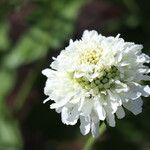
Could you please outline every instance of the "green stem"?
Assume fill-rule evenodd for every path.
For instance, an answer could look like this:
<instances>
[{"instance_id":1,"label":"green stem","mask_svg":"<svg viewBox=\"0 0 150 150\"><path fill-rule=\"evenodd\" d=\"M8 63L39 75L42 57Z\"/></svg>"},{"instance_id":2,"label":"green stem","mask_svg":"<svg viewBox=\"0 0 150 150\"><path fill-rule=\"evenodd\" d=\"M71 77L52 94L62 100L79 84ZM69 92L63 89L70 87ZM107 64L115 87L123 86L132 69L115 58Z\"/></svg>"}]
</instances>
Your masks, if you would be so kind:
<instances>
[{"instance_id":1,"label":"green stem","mask_svg":"<svg viewBox=\"0 0 150 150\"><path fill-rule=\"evenodd\" d=\"M90 136L87 140L83 149L84 150L91 150L92 148L92 147L96 141L97 138L93 138L95 137ZM106 128L106 127L105 123L101 123L103 124L101 125L99 130L100 132L100 136L105 132Z\"/></svg>"}]
</instances>

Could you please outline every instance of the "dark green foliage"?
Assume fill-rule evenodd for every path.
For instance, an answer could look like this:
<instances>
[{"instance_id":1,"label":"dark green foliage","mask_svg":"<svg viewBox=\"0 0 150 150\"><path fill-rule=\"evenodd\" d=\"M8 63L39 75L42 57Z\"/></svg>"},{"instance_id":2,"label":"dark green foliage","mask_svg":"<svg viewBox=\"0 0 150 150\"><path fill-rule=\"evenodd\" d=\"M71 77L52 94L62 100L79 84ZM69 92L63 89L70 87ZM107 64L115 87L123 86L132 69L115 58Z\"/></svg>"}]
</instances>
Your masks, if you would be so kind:
<instances>
[{"instance_id":1,"label":"dark green foliage","mask_svg":"<svg viewBox=\"0 0 150 150\"><path fill-rule=\"evenodd\" d=\"M1 0L0 3L0 84L1 82L0 91L0 150L20 150L22 146L22 142L20 132L16 121L9 117L10 115L7 110L7 107L5 107L6 102L6 98L11 91L15 84L16 77L16 73L17 69L23 65L28 64L45 57L48 51L61 46L65 40L69 38L73 32L74 21L82 4L83 4L84 0L53 0L55 1L47 0L34 0L30 1L26 0ZM16 112L22 105L28 95L28 91L32 86L33 81L35 81L36 76L33 75L40 72L35 72L36 68L32 68L31 76L27 78L28 88L25 83L21 91L21 97L18 90L17 98L18 99L14 101L19 105L14 104L15 108L11 108ZM24 28L18 35L18 28ZM13 37L11 37L11 32L13 32Z\"/></svg>"},{"instance_id":2,"label":"dark green foliage","mask_svg":"<svg viewBox=\"0 0 150 150\"><path fill-rule=\"evenodd\" d=\"M23 149L32 150L44 150L55 149L61 143L75 139L83 140L83 136L80 135L78 126L70 127L62 124L60 120L60 115L54 112L53 110L49 111L49 104L43 106L42 102L45 98L43 94L43 88L45 83L45 79L41 74L41 70L48 66L50 62L48 62L46 56L51 55L48 59L59 51L53 51L62 48L66 41L68 44L69 39L73 37L75 23L80 9L88 1L84 0L0 0L0 86L0 150L19 150ZM120 9L122 13L120 16L109 19L103 23L98 23L104 27L97 30L102 30L102 34L110 34L115 35L121 32L121 36L127 41L131 41L144 45L144 52L150 54L149 50L150 48L150 8L149 10L150 0L105 0L100 4L105 3L109 5L116 6ZM147 97L144 101L144 111L141 115L135 116L129 113L125 119L121 120L117 120L117 128L108 128L106 134L97 141L93 148L97 149L128 150L150 150L150 123L149 119L150 109L150 104ZM84 16L80 22L86 25L97 15L97 17L103 14L95 14L90 16L84 9L85 13ZM100 0L91 0L91 4L98 3ZM91 12L95 11L92 6L88 7ZM97 27L97 25L93 24L89 28ZM106 15L111 10L107 10Z\"/></svg>"}]
</instances>

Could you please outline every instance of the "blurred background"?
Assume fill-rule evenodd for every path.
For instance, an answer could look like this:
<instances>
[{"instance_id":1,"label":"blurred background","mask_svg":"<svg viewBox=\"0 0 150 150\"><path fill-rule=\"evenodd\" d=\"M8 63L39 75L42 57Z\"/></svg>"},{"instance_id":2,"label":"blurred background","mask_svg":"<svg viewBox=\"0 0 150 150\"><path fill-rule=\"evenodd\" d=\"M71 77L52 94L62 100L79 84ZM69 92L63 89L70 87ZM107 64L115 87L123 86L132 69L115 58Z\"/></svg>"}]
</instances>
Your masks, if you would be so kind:
<instances>
[{"instance_id":1,"label":"blurred background","mask_svg":"<svg viewBox=\"0 0 150 150\"><path fill-rule=\"evenodd\" d=\"M0 0L0 150L82 150L86 141L90 136L82 136L79 130L79 123L75 126L67 126L62 124L60 116L53 110L48 109L50 103L42 104L43 100L47 97L43 93L43 89L45 84L46 78L41 74L41 70L48 67L52 60L51 56L57 56L62 49L67 46L70 38L74 40L80 38L84 30L87 29L91 30L94 29L106 36L111 35L116 36L119 32L126 41L131 41L144 45L144 51L146 54L150 54L150 0ZM137 116L135 116L128 112L126 117L121 120L116 119L117 125L115 128L107 127L107 132L98 139L96 141L91 150L111 150L150 150L150 102L147 97L144 101L144 106L143 113Z\"/></svg>"}]
</instances>

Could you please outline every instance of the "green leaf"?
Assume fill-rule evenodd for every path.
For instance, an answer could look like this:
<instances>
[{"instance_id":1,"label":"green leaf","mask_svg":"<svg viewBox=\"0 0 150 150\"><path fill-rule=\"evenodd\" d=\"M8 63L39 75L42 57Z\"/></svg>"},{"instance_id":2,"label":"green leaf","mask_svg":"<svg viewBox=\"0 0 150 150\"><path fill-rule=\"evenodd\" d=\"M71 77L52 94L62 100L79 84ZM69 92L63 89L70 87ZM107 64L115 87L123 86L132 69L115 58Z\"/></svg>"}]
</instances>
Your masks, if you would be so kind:
<instances>
[{"instance_id":1,"label":"green leaf","mask_svg":"<svg viewBox=\"0 0 150 150\"><path fill-rule=\"evenodd\" d=\"M78 9L84 4L85 0L78 0L74 1L70 1L67 3L65 5L61 12L61 15L68 19L72 20L77 17L77 16L79 12L76 10L80 10Z\"/></svg>"},{"instance_id":2,"label":"green leaf","mask_svg":"<svg viewBox=\"0 0 150 150\"><path fill-rule=\"evenodd\" d=\"M8 32L9 32L9 26L7 22L5 23L0 23L0 51L2 51L7 50L10 46L10 40Z\"/></svg>"},{"instance_id":3,"label":"green leaf","mask_svg":"<svg viewBox=\"0 0 150 150\"><path fill-rule=\"evenodd\" d=\"M18 125L18 124L12 117L11 119L10 113L6 110L8 109L4 106L4 102L2 105L1 103L0 110L0 149L3 150L20 150L22 147L22 140L20 132Z\"/></svg>"},{"instance_id":4,"label":"green leaf","mask_svg":"<svg viewBox=\"0 0 150 150\"><path fill-rule=\"evenodd\" d=\"M44 31L43 31L38 28L32 28L29 33L28 31L20 40L16 46L12 49L11 53L7 54L3 61L5 67L13 69L13 68L17 68L19 66L23 64L26 64L36 60L45 56L47 52L51 42L51 38L49 34Z\"/></svg>"},{"instance_id":5,"label":"green leaf","mask_svg":"<svg viewBox=\"0 0 150 150\"><path fill-rule=\"evenodd\" d=\"M15 75L12 71L11 73L8 71L4 70L0 70L0 84L1 82L0 91L0 100L3 96L4 98L12 88L14 86L15 80Z\"/></svg>"}]
</instances>

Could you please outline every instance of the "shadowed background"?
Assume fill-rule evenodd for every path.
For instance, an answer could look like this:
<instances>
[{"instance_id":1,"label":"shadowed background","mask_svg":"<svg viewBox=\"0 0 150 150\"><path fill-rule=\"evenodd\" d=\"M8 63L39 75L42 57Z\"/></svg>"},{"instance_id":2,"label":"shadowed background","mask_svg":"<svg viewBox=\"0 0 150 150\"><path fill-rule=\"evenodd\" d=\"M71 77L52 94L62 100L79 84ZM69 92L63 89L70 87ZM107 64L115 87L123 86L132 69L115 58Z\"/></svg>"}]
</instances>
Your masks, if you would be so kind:
<instances>
[{"instance_id":1,"label":"shadowed background","mask_svg":"<svg viewBox=\"0 0 150 150\"><path fill-rule=\"evenodd\" d=\"M150 12L149 8L150 4L150 0L64 0L57 0L53 1L47 0L0 0L0 150L82 150L86 141L90 135L82 136L79 130L79 123L74 126L70 126L64 125L61 121L60 114L57 114L54 110L50 110L49 107L50 102L43 104L42 103L46 97L43 93L43 89L45 84L46 78L41 74L41 70L48 67L52 60L52 56L57 56L63 48L68 45L70 37L73 40L81 38L83 31L86 29L92 30L93 29L106 36L112 35L116 36L119 32L126 41L131 41L145 46L143 50L146 54L150 54ZM149 117L150 113L150 105L149 98L145 98L144 101L143 113L136 116L126 111L127 114L125 118L121 120L116 119L117 124L115 128L107 127L106 133L97 140L93 146L92 150L106 150L110 149L115 150L150 150L150 121Z\"/></svg>"}]
</instances>

